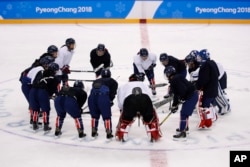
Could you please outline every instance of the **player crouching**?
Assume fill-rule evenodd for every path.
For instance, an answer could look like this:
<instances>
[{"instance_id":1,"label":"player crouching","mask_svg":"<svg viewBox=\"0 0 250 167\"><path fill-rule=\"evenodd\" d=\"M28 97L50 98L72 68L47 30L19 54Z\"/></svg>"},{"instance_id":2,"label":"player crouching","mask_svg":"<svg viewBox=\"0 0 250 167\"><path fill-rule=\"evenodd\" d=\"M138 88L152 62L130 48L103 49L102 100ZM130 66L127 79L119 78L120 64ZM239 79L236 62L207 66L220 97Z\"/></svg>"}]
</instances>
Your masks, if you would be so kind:
<instances>
[{"instance_id":1,"label":"player crouching","mask_svg":"<svg viewBox=\"0 0 250 167\"><path fill-rule=\"evenodd\" d=\"M150 137L150 142L156 141L161 137L161 133L159 125L159 120L156 113L151 100L149 96L146 94L142 93L142 89L140 87L136 87L132 89L132 94L131 94L125 98L123 105L123 109L120 116L116 131L116 138L120 141L125 141L124 137L125 136L123 135L128 133L128 129L132 124L134 122L134 118L137 117L139 118L142 117L143 124L146 126L147 133Z\"/></svg>"}]
</instances>

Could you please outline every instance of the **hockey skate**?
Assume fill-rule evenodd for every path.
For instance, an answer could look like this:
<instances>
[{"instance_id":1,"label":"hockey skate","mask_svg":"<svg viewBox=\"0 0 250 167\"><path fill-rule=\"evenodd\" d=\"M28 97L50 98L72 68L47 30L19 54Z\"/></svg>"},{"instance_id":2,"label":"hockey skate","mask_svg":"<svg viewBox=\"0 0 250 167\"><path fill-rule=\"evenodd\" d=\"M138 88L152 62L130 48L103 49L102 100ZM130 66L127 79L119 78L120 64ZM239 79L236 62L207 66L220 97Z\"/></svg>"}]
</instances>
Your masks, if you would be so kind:
<instances>
[{"instance_id":1,"label":"hockey skate","mask_svg":"<svg viewBox=\"0 0 250 167\"><path fill-rule=\"evenodd\" d=\"M33 130L36 131L39 129L38 123L37 122L33 122Z\"/></svg>"},{"instance_id":2,"label":"hockey skate","mask_svg":"<svg viewBox=\"0 0 250 167\"><path fill-rule=\"evenodd\" d=\"M173 136L173 140L176 141L186 141L186 132L184 131L180 132L178 134L174 135Z\"/></svg>"},{"instance_id":3,"label":"hockey skate","mask_svg":"<svg viewBox=\"0 0 250 167\"><path fill-rule=\"evenodd\" d=\"M78 129L78 134L80 139L81 138L86 137L86 135L82 129Z\"/></svg>"},{"instance_id":4,"label":"hockey skate","mask_svg":"<svg viewBox=\"0 0 250 167\"><path fill-rule=\"evenodd\" d=\"M44 129L43 127L44 133L44 134L48 134L46 133L50 132L51 128L52 129L49 125L50 124L44 124Z\"/></svg>"},{"instance_id":5,"label":"hockey skate","mask_svg":"<svg viewBox=\"0 0 250 167\"><path fill-rule=\"evenodd\" d=\"M62 133L60 128L57 127L55 131L55 136L59 137Z\"/></svg>"},{"instance_id":6,"label":"hockey skate","mask_svg":"<svg viewBox=\"0 0 250 167\"><path fill-rule=\"evenodd\" d=\"M152 89L152 95L156 95L156 90L154 89Z\"/></svg>"},{"instance_id":7,"label":"hockey skate","mask_svg":"<svg viewBox=\"0 0 250 167\"><path fill-rule=\"evenodd\" d=\"M106 136L107 139L110 139L114 137L111 131L112 130L106 130L107 135Z\"/></svg>"},{"instance_id":8,"label":"hockey skate","mask_svg":"<svg viewBox=\"0 0 250 167\"><path fill-rule=\"evenodd\" d=\"M185 130L187 136L189 133L189 127L186 127ZM179 128L177 128L176 131L177 135L178 134L181 132Z\"/></svg>"},{"instance_id":9,"label":"hockey skate","mask_svg":"<svg viewBox=\"0 0 250 167\"><path fill-rule=\"evenodd\" d=\"M96 128L92 128L92 132L91 135L94 139L95 138L98 136L97 129Z\"/></svg>"}]
</instances>

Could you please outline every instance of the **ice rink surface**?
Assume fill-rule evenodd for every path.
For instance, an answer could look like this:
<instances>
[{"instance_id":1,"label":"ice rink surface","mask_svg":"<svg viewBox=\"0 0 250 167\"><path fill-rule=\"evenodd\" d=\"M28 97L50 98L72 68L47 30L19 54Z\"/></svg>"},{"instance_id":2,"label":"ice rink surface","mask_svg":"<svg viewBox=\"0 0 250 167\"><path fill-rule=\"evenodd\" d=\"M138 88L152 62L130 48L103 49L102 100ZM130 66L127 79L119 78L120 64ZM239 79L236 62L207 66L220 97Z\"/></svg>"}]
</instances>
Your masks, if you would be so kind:
<instances>
[{"instance_id":1,"label":"ice rink surface","mask_svg":"<svg viewBox=\"0 0 250 167\"><path fill-rule=\"evenodd\" d=\"M102 166L115 167L126 167L130 166L143 167L180 167L184 166L197 167L229 167L229 150L250 150L250 131L249 124L250 114L249 110L250 88L250 56L250 25L215 25L199 24L195 25L147 24L111 24L107 25L89 24L73 25L0 25L0 42L1 54L0 69L1 73L0 86L0 167L56 167L66 167L89 166L98 167ZM69 115L65 120L62 137L58 139L54 138L55 121L56 115L52 99L51 103L51 121L52 131L46 135L41 131L33 133L29 124L28 105L21 91L21 85L18 80L21 71L30 66L32 62L46 51L48 46L52 44L60 47L68 37L73 37L77 43L74 56L70 65L71 69L91 69L89 58L90 51L100 43L104 43L111 54L114 66L111 70L112 76L120 84L127 82L129 76L133 71L132 65L134 56L141 47L146 47L159 57L160 53L165 52L182 60L192 49L200 50L206 48L211 53L211 58L223 65L228 74L228 87L227 91L232 109L231 113L219 117L211 129L198 130L196 127L198 122L198 116L195 112L189 120L190 133L186 142L177 142L172 140L172 136L179 124L179 112L172 114L161 127L163 136L159 142L150 143L142 123L138 126L137 118L129 131L129 141L122 143L115 140L107 141L102 122L100 119L99 135L95 140L91 139L90 115L86 114L82 115L87 137L79 142L73 119ZM156 83L168 82L163 78L163 67L158 60L155 70L156 78ZM94 73L72 73L69 78L76 79L94 79ZM115 104L112 108L113 132L120 114L115 100ZM156 110L161 121L169 113L168 109L169 105L167 104ZM157 97L161 100L166 93L167 87L157 88ZM85 81L86 89L89 93L91 83Z\"/></svg>"}]
</instances>

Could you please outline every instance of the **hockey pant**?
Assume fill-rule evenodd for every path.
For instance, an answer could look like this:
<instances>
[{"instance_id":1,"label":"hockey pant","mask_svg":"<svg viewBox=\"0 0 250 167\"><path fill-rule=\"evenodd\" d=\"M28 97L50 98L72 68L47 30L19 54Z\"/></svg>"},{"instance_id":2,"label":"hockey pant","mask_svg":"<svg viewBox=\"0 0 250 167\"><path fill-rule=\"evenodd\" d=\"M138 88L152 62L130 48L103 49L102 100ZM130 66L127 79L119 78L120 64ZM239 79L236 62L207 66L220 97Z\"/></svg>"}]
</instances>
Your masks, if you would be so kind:
<instances>
[{"instance_id":1,"label":"hockey pant","mask_svg":"<svg viewBox=\"0 0 250 167\"><path fill-rule=\"evenodd\" d=\"M92 89L91 92L91 93L88 99L88 104L90 111L91 117L92 117L91 121L91 125L94 129L98 130L99 119L101 115L102 117L104 122L104 126L106 130L106 132L112 132L111 107L109 95L109 90L105 90L107 89L106 87L102 87L100 90L96 89Z\"/></svg>"},{"instance_id":2,"label":"hockey pant","mask_svg":"<svg viewBox=\"0 0 250 167\"><path fill-rule=\"evenodd\" d=\"M43 114L43 123L45 124L49 124L50 108L51 110L50 105L49 96L48 92L44 89L42 89L32 88L30 92L29 97L30 107L32 108L33 112L33 121L34 123L38 122L38 117L40 108Z\"/></svg>"},{"instance_id":3,"label":"hockey pant","mask_svg":"<svg viewBox=\"0 0 250 167\"><path fill-rule=\"evenodd\" d=\"M215 108L211 105L213 103L208 102L209 106L208 104L209 107L203 107L202 103L203 99L203 94L201 91L199 95L198 106L198 115L200 119L200 122L198 124L198 128L206 128L204 127L210 128L212 125L213 121L217 120L217 116ZM209 98L208 101L211 101Z\"/></svg>"},{"instance_id":4,"label":"hockey pant","mask_svg":"<svg viewBox=\"0 0 250 167\"><path fill-rule=\"evenodd\" d=\"M79 106L75 98L68 96L59 96L54 100L55 108L57 113L56 124L56 128L57 128L61 129L63 125L64 120L66 116L66 112L67 113L74 119L76 128L79 129L83 130L84 129L83 122L81 117L81 113L79 107Z\"/></svg>"}]
</instances>

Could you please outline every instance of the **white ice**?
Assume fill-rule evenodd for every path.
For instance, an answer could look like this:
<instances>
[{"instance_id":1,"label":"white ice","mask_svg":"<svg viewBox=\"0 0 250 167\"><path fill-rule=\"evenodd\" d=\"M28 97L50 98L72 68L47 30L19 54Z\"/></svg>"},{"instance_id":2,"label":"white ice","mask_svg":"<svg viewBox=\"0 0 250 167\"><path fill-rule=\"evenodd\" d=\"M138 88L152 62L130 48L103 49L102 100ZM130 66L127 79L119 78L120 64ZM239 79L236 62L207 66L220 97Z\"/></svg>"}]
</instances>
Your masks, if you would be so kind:
<instances>
[{"instance_id":1,"label":"white ice","mask_svg":"<svg viewBox=\"0 0 250 167\"><path fill-rule=\"evenodd\" d=\"M195 25L169 24L140 25L136 24L111 24L107 25L89 24L77 24L75 25L0 25L0 51L1 55L0 68L1 73L0 90L0 167L45 167L62 167L91 166L126 167L130 166L145 167L179 167L183 166L198 167L224 167L229 166L229 150L250 150L250 132L249 125L250 114L249 110L250 88L250 56L250 25L221 25L199 24ZM198 50L206 48L210 51L211 58L221 63L225 68L228 74L228 87L227 91L232 109L231 113L219 117L211 129L198 130L196 126L198 122L198 116L194 113L190 119L190 133L186 142L177 142L172 140L172 136L179 124L179 113L170 116L161 127L163 136L159 142L153 143L149 142L143 125L136 120L130 130L129 136L130 140L124 143L114 140L107 142L102 122L100 121L98 138L94 141L90 137L90 116L86 114L83 118L87 138L82 141L78 140L73 118L67 116L63 128L63 133L60 139L54 139L55 109L51 100L51 124L53 129L50 134L44 135L42 131L34 133L30 129L27 103L20 89L21 84L18 80L21 71L27 67L46 50L49 45L53 44L60 47L69 36L75 38L77 45L73 59L70 65L72 69L91 69L89 58L90 50L96 47L98 43L104 43L111 54L114 66L111 70L113 77L121 84L127 82L129 75L133 72L132 63L132 57L138 52L141 47L146 47L152 52L159 54L165 52L178 58L183 59L193 48ZM156 67L156 83L167 82L163 77L163 68L159 62ZM72 73L69 78L88 79L94 79L94 74L88 73ZM112 109L113 115L113 132L118 121L119 111L115 103ZM169 113L167 104L157 110L160 121ZM166 91L166 87L157 89L157 95L161 100ZM91 83L85 81L86 90L89 91Z\"/></svg>"}]
</instances>

